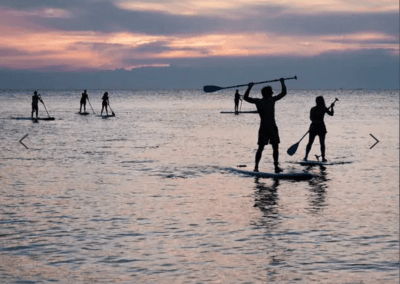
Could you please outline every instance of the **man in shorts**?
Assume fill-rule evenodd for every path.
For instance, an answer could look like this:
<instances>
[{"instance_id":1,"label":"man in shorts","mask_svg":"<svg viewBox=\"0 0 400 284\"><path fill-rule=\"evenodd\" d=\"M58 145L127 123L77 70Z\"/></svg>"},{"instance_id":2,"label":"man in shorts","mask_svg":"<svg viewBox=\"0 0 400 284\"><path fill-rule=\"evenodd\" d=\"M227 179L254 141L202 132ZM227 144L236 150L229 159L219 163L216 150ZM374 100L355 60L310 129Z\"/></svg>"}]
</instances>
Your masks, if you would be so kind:
<instances>
[{"instance_id":1,"label":"man in shorts","mask_svg":"<svg viewBox=\"0 0 400 284\"><path fill-rule=\"evenodd\" d=\"M36 113L36 119L38 119L38 103L40 100L43 104L43 102L39 96L38 97L37 91L34 91L34 95L32 97L32 110L31 115L32 119L35 111Z\"/></svg>"},{"instance_id":2,"label":"man in shorts","mask_svg":"<svg viewBox=\"0 0 400 284\"><path fill-rule=\"evenodd\" d=\"M282 86L282 92L276 96L272 96L273 94L272 88L269 86L264 87L261 91L263 99L254 98L250 98L249 95L250 91L254 84L255 83L249 83L243 99L248 102L256 105L258 112L260 116L260 125L258 137L258 149L255 158L255 162L254 173L259 171L258 167L265 145L271 144L273 149L273 157L276 174L283 170L279 167L279 146L280 140L279 135L278 128L275 121L275 102L283 98L287 93L287 92L283 77L278 81L280 81Z\"/></svg>"},{"instance_id":3,"label":"man in shorts","mask_svg":"<svg viewBox=\"0 0 400 284\"><path fill-rule=\"evenodd\" d=\"M80 114L82 110L82 105L84 108L84 113L86 113L86 103L88 99L88 97L87 90L84 90L84 92L82 94L80 102L80 112L79 110Z\"/></svg>"}]
</instances>

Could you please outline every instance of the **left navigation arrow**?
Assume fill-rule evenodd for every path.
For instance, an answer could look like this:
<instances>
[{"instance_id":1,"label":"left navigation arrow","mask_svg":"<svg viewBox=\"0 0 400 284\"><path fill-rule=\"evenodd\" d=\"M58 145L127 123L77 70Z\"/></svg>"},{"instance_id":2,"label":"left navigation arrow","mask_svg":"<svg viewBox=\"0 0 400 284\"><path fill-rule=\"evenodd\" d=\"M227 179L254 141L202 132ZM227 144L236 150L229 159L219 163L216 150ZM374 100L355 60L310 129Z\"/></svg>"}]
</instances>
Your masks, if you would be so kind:
<instances>
[{"instance_id":1,"label":"left navigation arrow","mask_svg":"<svg viewBox=\"0 0 400 284\"><path fill-rule=\"evenodd\" d=\"M30 149L21 141L24 139L29 135L27 133L22 139L21 138L19 142L27 149Z\"/></svg>"}]
</instances>

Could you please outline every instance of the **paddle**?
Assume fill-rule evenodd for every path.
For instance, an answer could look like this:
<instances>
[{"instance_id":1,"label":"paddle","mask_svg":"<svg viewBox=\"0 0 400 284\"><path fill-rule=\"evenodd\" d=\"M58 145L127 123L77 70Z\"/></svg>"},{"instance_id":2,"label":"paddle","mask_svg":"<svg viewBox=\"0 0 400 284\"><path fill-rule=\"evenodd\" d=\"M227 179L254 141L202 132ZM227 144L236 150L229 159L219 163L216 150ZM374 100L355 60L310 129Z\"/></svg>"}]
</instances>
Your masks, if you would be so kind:
<instances>
[{"instance_id":1,"label":"paddle","mask_svg":"<svg viewBox=\"0 0 400 284\"><path fill-rule=\"evenodd\" d=\"M93 112L95 115L95 113L89 99L88 97L89 106L90 105Z\"/></svg>"},{"instance_id":2,"label":"paddle","mask_svg":"<svg viewBox=\"0 0 400 284\"><path fill-rule=\"evenodd\" d=\"M204 92L208 93L218 91L224 89L241 87L246 86L248 86L248 84L241 84L243 85L239 85L227 87L221 87L210 85L204 86L203 88ZM277 79L273 80L265 81L254 83L254 85L259 84L274 82L278 82L279 80L280 79ZM297 76L293 76L295 77L285 78L283 79L285 80L296 79L297 81Z\"/></svg>"},{"instance_id":3,"label":"paddle","mask_svg":"<svg viewBox=\"0 0 400 284\"><path fill-rule=\"evenodd\" d=\"M287 150L287 154L291 156L295 154L299 145L299 144L302 140L309 132L308 130L307 132L297 143L293 145Z\"/></svg>"},{"instance_id":4,"label":"paddle","mask_svg":"<svg viewBox=\"0 0 400 284\"><path fill-rule=\"evenodd\" d=\"M308 130L307 132L297 143L293 145L287 150L287 154L291 156L295 154L299 145L299 144L302 140L309 132ZM335 100L331 105L330 107L333 107L336 101L339 101L336 97Z\"/></svg>"},{"instance_id":5,"label":"paddle","mask_svg":"<svg viewBox=\"0 0 400 284\"><path fill-rule=\"evenodd\" d=\"M112 112L112 116L115 116L115 114L111 108L110 104L109 103L108 101L108 105L110 109Z\"/></svg>"},{"instance_id":6,"label":"paddle","mask_svg":"<svg viewBox=\"0 0 400 284\"><path fill-rule=\"evenodd\" d=\"M45 109L47 113L49 118L50 118L50 116L45 105L41 96L39 95L41 94L38 95L41 101L44 106Z\"/></svg>"}]
</instances>

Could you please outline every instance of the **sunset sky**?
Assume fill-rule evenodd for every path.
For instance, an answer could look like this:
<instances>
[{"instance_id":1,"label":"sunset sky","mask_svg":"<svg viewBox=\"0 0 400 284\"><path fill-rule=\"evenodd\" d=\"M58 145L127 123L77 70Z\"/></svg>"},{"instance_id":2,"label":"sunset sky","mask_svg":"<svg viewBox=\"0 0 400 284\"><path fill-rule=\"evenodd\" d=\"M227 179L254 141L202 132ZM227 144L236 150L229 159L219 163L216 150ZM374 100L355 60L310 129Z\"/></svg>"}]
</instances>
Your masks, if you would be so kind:
<instances>
[{"instance_id":1,"label":"sunset sky","mask_svg":"<svg viewBox=\"0 0 400 284\"><path fill-rule=\"evenodd\" d=\"M286 0L222 0L218 1L160 0L133 1L129 0L1 0L0 5L0 67L3 73L18 70L27 70L45 72L78 72L109 71L117 69L133 70L137 73L142 69L167 72L169 68L186 68L186 73L195 72L196 76L203 70L206 81L229 69L238 69L247 65L243 70L243 80L270 79L259 75L260 68L254 68L255 75L250 76L252 62L275 62L266 67L268 76L292 76L301 63L307 72L301 75L316 74L319 68L330 70L323 63L338 62L335 56L345 57L346 66L358 66L363 57L372 61L370 79L375 73L392 77L383 86L389 83L398 87L399 43L399 0L318 0L314 1ZM242 74L236 70L234 74L226 74L226 83L231 77L235 84ZM274 73L271 66L283 65ZM360 71L365 72L365 67L360 66ZM282 74L282 70L288 70L286 74ZM335 66L336 71L341 66Z\"/></svg>"}]
</instances>

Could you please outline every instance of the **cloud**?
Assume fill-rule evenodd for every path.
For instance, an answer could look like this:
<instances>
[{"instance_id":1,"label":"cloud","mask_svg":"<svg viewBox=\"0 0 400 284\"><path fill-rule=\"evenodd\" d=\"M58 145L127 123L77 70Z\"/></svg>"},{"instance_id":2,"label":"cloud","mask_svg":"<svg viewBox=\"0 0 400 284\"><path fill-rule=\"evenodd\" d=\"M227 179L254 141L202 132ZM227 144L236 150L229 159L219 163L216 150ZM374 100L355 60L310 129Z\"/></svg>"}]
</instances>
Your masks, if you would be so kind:
<instances>
[{"instance_id":1,"label":"cloud","mask_svg":"<svg viewBox=\"0 0 400 284\"><path fill-rule=\"evenodd\" d=\"M254 5L250 4L239 9L226 9L223 14L211 15L179 15L156 11L132 10L126 10L116 5L114 1L97 1L93 0L79 1L54 1L50 0L42 1L20 1L3 0L1 5L17 9L28 9L50 7L67 10L69 17L42 17L31 15L26 16L30 21L52 29L76 31L92 31L108 33L128 31L134 33L140 33L152 35L194 35L216 33L262 32L291 35L315 35L338 34L369 32L379 32L393 35L398 34L398 25L399 17L398 12L371 12L367 13L357 12L353 13L347 12L331 12L307 13L303 11L294 11L284 5Z\"/></svg>"},{"instance_id":2,"label":"cloud","mask_svg":"<svg viewBox=\"0 0 400 284\"><path fill-rule=\"evenodd\" d=\"M398 89L399 71L398 56L384 49L344 52L331 52L308 58L288 57L254 57L248 58L218 57L201 59L179 58L172 60L170 67L158 68L140 68L129 71L120 70L110 71L76 72L44 72L0 70L0 83L4 88L71 89L119 89L123 88L136 89L200 89L205 85L227 86L274 79L284 77L298 76L298 80L288 83L288 89L301 88L318 89L345 88ZM64 70L63 66L56 66L53 71Z\"/></svg>"},{"instance_id":3,"label":"cloud","mask_svg":"<svg viewBox=\"0 0 400 284\"><path fill-rule=\"evenodd\" d=\"M67 0L69 1L61 0L1 0L0 6L17 9L18 10L27 10L41 8L62 8L81 7L85 5L89 5L92 3L97 2L92 0ZM104 0L101 1L105 2Z\"/></svg>"},{"instance_id":4,"label":"cloud","mask_svg":"<svg viewBox=\"0 0 400 284\"><path fill-rule=\"evenodd\" d=\"M19 50L18 49L8 48L0 48L0 57L20 56L24 56L29 54L28 52Z\"/></svg>"}]
</instances>

